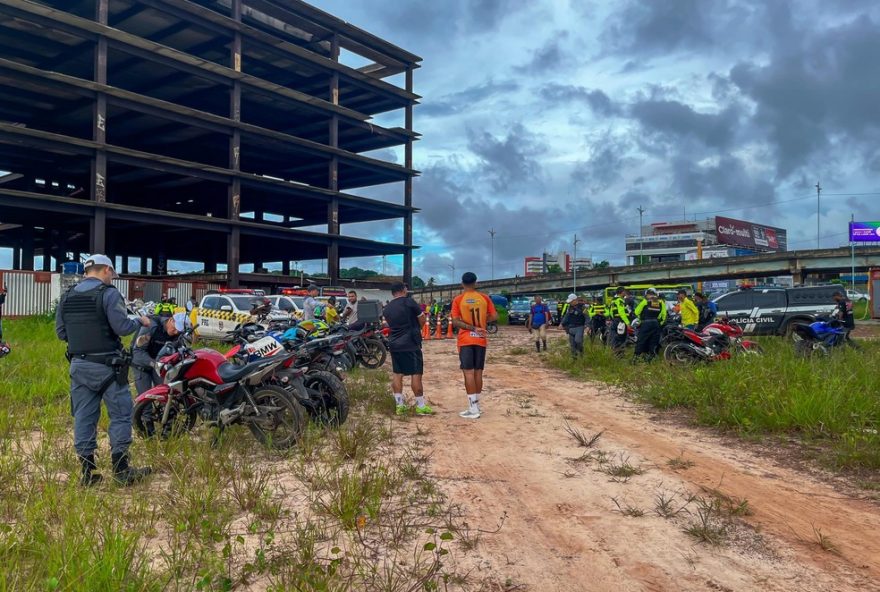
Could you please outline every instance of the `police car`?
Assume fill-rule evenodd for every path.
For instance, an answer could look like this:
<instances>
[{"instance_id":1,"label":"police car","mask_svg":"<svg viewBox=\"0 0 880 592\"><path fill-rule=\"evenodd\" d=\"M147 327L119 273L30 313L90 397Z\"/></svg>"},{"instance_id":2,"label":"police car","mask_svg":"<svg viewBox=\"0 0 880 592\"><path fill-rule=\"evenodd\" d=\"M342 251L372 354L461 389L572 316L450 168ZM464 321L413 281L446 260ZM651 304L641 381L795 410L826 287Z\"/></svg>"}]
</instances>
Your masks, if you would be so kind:
<instances>
[{"instance_id":1,"label":"police car","mask_svg":"<svg viewBox=\"0 0 880 592\"><path fill-rule=\"evenodd\" d=\"M746 334L763 335L789 335L796 324L813 322L819 316L830 316L837 309L832 295L837 291L841 290L840 286L824 285L807 287L787 288L771 286L765 287L744 287L737 291L729 292L714 299L720 316L726 316L735 321L741 326Z\"/></svg>"},{"instance_id":2,"label":"police car","mask_svg":"<svg viewBox=\"0 0 880 592\"><path fill-rule=\"evenodd\" d=\"M198 334L202 337L221 340L228 338L228 333L234 330L239 324L257 319L252 315L253 308L266 305L267 299L262 291L229 289L217 292L210 292L203 297L196 312L196 317L198 324ZM268 321L277 318L289 318L288 314L274 308L267 317Z\"/></svg>"}]
</instances>

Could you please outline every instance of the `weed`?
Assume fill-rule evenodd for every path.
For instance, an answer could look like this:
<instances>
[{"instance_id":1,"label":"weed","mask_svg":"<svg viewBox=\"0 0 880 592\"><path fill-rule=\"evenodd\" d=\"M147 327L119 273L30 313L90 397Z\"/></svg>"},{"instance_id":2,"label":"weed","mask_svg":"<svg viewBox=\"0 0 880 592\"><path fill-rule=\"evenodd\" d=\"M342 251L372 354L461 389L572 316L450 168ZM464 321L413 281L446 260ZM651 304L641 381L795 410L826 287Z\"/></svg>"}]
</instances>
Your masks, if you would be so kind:
<instances>
[{"instance_id":1,"label":"weed","mask_svg":"<svg viewBox=\"0 0 880 592\"><path fill-rule=\"evenodd\" d=\"M811 525L816 542L824 551L839 554L839 550L829 537L822 532L821 528L817 527L815 524L811 523Z\"/></svg>"},{"instance_id":2,"label":"weed","mask_svg":"<svg viewBox=\"0 0 880 592\"><path fill-rule=\"evenodd\" d=\"M532 350L521 346L511 348L506 352L510 355L518 356L525 355L529 354Z\"/></svg>"},{"instance_id":3,"label":"weed","mask_svg":"<svg viewBox=\"0 0 880 592\"><path fill-rule=\"evenodd\" d=\"M606 464L601 470L611 477L611 481L622 483L626 483L634 476L643 474L644 470L639 466L633 466L629 461L630 456L625 456L621 454L617 462L611 461Z\"/></svg>"},{"instance_id":4,"label":"weed","mask_svg":"<svg viewBox=\"0 0 880 592\"><path fill-rule=\"evenodd\" d=\"M610 498L615 505L617 512L624 516L639 518L645 516L645 511L638 507L630 504L624 499L621 501L614 497Z\"/></svg>"},{"instance_id":5,"label":"weed","mask_svg":"<svg viewBox=\"0 0 880 592\"><path fill-rule=\"evenodd\" d=\"M682 512L687 512L687 503L682 503L676 506L676 502L678 493L662 490L655 493L655 513L659 516L667 519L674 518Z\"/></svg>"},{"instance_id":6,"label":"weed","mask_svg":"<svg viewBox=\"0 0 880 592\"><path fill-rule=\"evenodd\" d=\"M684 458L684 454L685 453L681 452L678 457L672 458L667 461L667 465L674 471L678 471L687 470L695 466L695 463L692 461Z\"/></svg>"},{"instance_id":7,"label":"weed","mask_svg":"<svg viewBox=\"0 0 880 592\"><path fill-rule=\"evenodd\" d=\"M577 442L579 446L586 448L592 448L603 434L605 430L602 430L589 436L582 431L574 427L566 419L564 422L564 430Z\"/></svg>"},{"instance_id":8,"label":"weed","mask_svg":"<svg viewBox=\"0 0 880 592\"><path fill-rule=\"evenodd\" d=\"M709 499L696 497L697 506L694 518L687 526L684 531L691 536L701 542L707 543L714 546L718 546L725 540L727 533L727 527L720 517L720 501L714 498Z\"/></svg>"}]
</instances>

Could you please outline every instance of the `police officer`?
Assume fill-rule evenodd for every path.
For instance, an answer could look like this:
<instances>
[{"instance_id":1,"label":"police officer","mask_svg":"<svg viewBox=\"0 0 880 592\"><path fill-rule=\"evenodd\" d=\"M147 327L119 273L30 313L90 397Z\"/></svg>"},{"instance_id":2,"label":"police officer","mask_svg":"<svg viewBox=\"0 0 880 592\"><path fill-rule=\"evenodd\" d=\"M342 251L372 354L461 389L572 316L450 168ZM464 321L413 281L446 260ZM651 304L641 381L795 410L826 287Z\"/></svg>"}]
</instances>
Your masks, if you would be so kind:
<instances>
[{"instance_id":1,"label":"police officer","mask_svg":"<svg viewBox=\"0 0 880 592\"><path fill-rule=\"evenodd\" d=\"M587 323L587 314L582 299L575 294L570 294L567 299L564 309L565 311L560 323L562 327L568 335L570 348L572 356L576 357L580 356L583 352L584 331Z\"/></svg>"},{"instance_id":2,"label":"police officer","mask_svg":"<svg viewBox=\"0 0 880 592\"><path fill-rule=\"evenodd\" d=\"M177 338L185 330L186 313L176 313L170 317L154 315L150 317L150 324L141 328L132 342L132 367L137 393L141 394L160 383L160 379L152 365L161 349L169 342L176 342Z\"/></svg>"},{"instance_id":3,"label":"police officer","mask_svg":"<svg viewBox=\"0 0 880 592\"><path fill-rule=\"evenodd\" d=\"M609 342L616 355L622 357L626 344L627 338L627 327L630 323L626 302L628 294L627 290L622 287L618 287L615 296L610 305L611 323L611 332Z\"/></svg>"},{"instance_id":4,"label":"police officer","mask_svg":"<svg viewBox=\"0 0 880 592\"><path fill-rule=\"evenodd\" d=\"M94 452L97 447L97 425L100 415L100 403L103 398L110 419L109 432L114 477L120 484L129 485L150 474L151 469L130 467L128 457L128 449L131 442L132 400L128 382L128 358L124 353L120 336L131 334L141 325L148 326L151 322L147 316L135 321L128 318L122 296L110 282L116 276L111 259L103 255L92 255L84 264L85 278L62 296L56 314L56 335L67 344L71 383L71 409L74 420L74 445L81 464L82 472L80 483L86 486L94 485L102 479L95 471L96 467Z\"/></svg>"},{"instance_id":5,"label":"police officer","mask_svg":"<svg viewBox=\"0 0 880 592\"><path fill-rule=\"evenodd\" d=\"M853 304L851 300L846 295L842 290L838 290L833 293L833 298L837 306L833 316L840 320L846 330L846 339L851 341L850 333L855 327L855 318Z\"/></svg>"},{"instance_id":6,"label":"police officer","mask_svg":"<svg viewBox=\"0 0 880 592\"><path fill-rule=\"evenodd\" d=\"M154 310L154 314L167 317L167 316L171 316L174 312L175 307L174 298L168 298L167 296L163 295L161 302L157 304Z\"/></svg>"},{"instance_id":7,"label":"police officer","mask_svg":"<svg viewBox=\"0 0 880 592\"><path fill-rule=\"evenodd\" d=\"M633 361L637 361L640 357L644 357L646 361L652 360L659 351L661 334L661 325L665 323L667 314L667 309L665 301L658 297L657 291L653 288L648 288L645 293L645 299L638 303L633 314L639 321L639 328Z\"/></svg>"},{"instance_id":8,"label":"police officer","mask_svg":"<svg viewBox=\"0 0 880 592\"><path fill-rule=\"evenodd\" d=\"M588 313L590 320L590 341L592 342L596 335L601 335L602 331L606 329L606 308L600 297L596 297L588 309Z\"/></svg>"}]
</instances>

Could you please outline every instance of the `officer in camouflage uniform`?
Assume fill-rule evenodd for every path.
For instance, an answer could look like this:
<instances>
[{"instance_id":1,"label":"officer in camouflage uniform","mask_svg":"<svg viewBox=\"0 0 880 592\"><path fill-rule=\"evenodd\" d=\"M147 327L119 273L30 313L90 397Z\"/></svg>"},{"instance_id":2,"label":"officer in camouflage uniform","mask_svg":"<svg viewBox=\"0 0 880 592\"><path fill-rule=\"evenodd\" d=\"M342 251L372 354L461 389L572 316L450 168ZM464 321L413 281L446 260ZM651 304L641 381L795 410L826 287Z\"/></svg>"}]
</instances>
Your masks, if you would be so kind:
<instances>
[{"instance_id":1,"label":"officer in camouflage uniform","mask_svg":"<svg viewBox=\"0 0 880 592\"><path fill-rule=\"evenodd\" d=\"M103 255L93 255L84 264L85 278L61 297L56 316L56 335L68 345L67 357L70 361L71 395L71 409L74 420L74 445L81 464L81 485L91 486L102 480L96 471L95 452L97 445L97 425L100 415L100 404L103 399L110 419L109 432L114 477L119 484L129 485L150 474L151 469L130 467L128 457L128 449L131 443L132 400L128 382L128 371L130 359L124 351L120 336L132 334L140 325L146 326L151 323L147 316L134 321L127 316L123 297L111 283L116 274L111 259Z\"/></svg>"}]
</instances>

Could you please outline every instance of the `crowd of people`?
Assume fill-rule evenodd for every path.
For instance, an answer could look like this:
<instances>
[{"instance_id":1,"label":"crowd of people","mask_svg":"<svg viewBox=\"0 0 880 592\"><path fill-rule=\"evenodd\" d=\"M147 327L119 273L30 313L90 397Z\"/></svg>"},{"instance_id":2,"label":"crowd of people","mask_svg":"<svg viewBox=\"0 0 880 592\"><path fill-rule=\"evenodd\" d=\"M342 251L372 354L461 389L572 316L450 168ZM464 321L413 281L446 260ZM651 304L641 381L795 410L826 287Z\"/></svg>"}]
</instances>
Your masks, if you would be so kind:
<instances>
[{"instance_id":1,"label":"crowd of people","mask_svg":"<svg viewBox=\"0 0 880 592\"><path fill-rule=\"evenodd\" d=\"M126 486L149 476L151 468L131 465L128 452L132 439L132 398L129 385L129 367L133 370L136 389L142 393L158 383L153 363L162 347L186 329L188 314L167 298L151 314L130 318L121 293L111 284L116 275L111 258L94 254L84 264L84 279L61 297L56 315L56 335L66 343L70 372L71 411L74 422L74 446L81 465L80 483L87 486L100 482L95 456L101 402L106 407L110 420L108 429L114 480ZM569 294L559 313L559 325L567 335L572 356L583 355L585 336L607 342L617 355L622 356L628 340L635 334L634 360L651 360L659 352L661 329L671 316L666 303L652 287L637 302L625 287L618 288L607 306L599 297L590 302L578 294ZM398 414L432 415L434 411L425 397L422 334L429 314L438 316L446 312L436 300L427 305L414 302L405 283L392 284L392 299L385 304L382 314L389 331L388 344L392 365L391 394ZM491 297L477 290L477 276L469 271L461 276L462 291L447 307L455 336L467 407L458 415L469 420L480 419L489 325L499 317ZM347 322L353 330L364 324L358 319L358 294L350 290L340 313L333 297L324 306L318 299L318 287L311 286L303 305L303 321ZM679 290L677 312L683 327L699 330L714 320L718 310L706 295ZM525 326L534 338L536 352L547 351L548 332L554 323L554 314L540 296L534 297ZM841 290L834 294L839 316L848 330L854 327L852 304ZM411 408L404 393L404 379L409 377L414 400ZM135 333L130 352L124 350L121 337ZM0 290L0 308L6 297L6 289ZM194 296L185 308L191 312L195 304Z\"/></svg>"}]
</instances>

